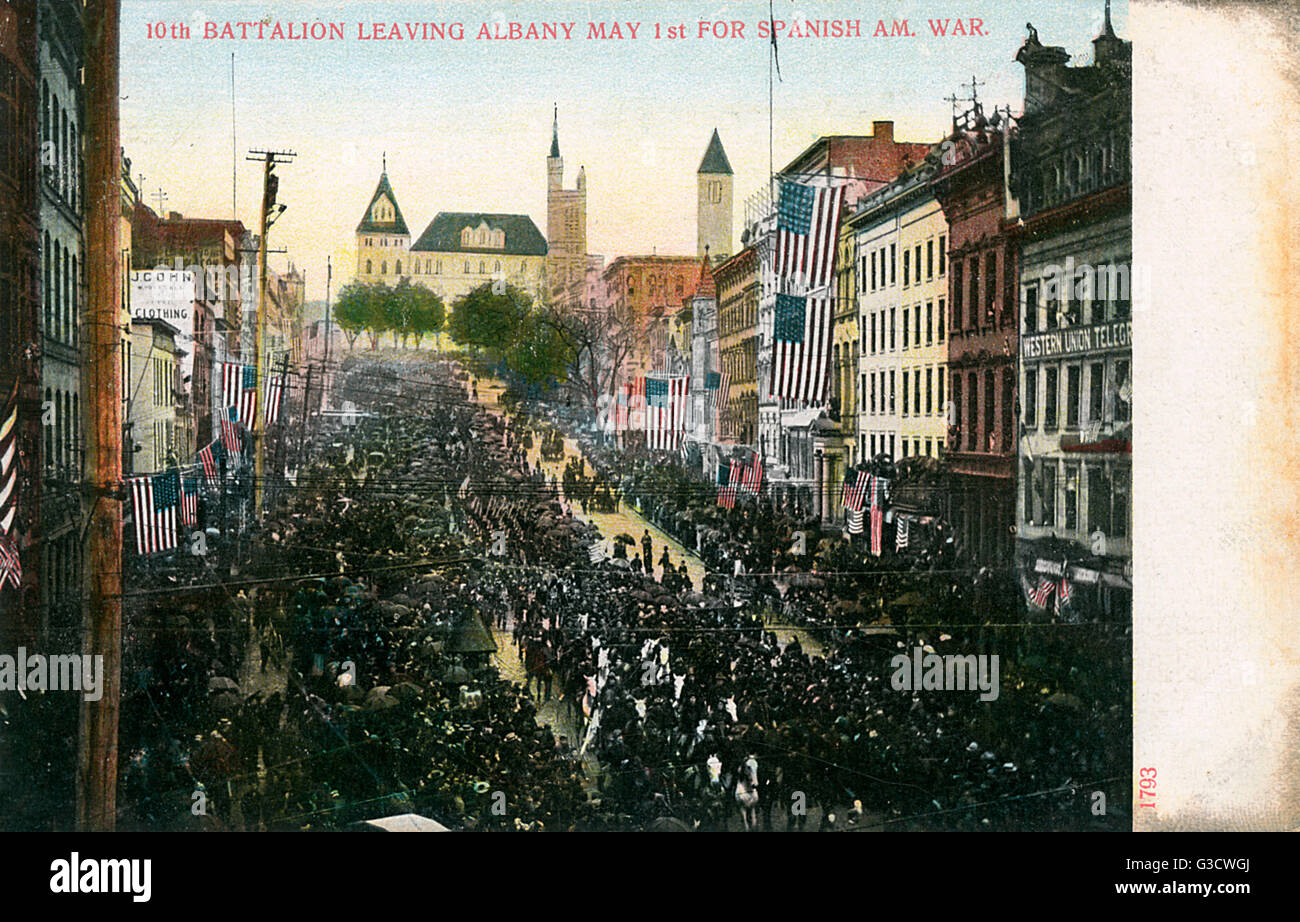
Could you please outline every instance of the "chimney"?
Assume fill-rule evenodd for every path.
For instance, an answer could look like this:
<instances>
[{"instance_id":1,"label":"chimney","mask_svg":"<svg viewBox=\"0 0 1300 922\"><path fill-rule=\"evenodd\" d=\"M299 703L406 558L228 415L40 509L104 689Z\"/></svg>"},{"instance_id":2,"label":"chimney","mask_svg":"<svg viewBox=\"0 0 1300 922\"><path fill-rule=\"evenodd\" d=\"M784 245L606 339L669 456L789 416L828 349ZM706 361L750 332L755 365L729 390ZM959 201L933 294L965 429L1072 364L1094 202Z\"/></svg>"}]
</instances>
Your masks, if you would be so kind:
<instances>
[{"instance_id":1,"label":"chimney","mask_svg":"<svg viewBox=\"0 0 1300 922\"><path fill-rule=\"evenodd\" d=\"M877 141L893 142L893 120L887 121L873 121L872 135Z\"/></svg>"},{"instance_id":2,"label":"chimney","mask_svg":"<svg viewBox=\"0 0 1300 922\"><path fill-rule=\"evenodd\" d=\"M168 216L168 220L177 221L182 220L182 213L174 211L169 211Z\"/></svg>"}]
</instances>

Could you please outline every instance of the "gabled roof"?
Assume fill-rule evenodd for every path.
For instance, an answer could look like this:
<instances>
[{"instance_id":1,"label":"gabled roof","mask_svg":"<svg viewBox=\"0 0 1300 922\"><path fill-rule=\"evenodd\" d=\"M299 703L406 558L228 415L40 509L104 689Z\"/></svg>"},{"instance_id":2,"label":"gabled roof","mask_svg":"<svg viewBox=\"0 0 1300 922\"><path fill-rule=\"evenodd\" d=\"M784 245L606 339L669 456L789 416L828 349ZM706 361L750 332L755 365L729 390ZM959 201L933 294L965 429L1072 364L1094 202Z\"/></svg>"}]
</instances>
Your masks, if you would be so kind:
<instances>
[{"instance_id":1,"label":"gabled roof","mask_svg":"<svg viewBox=\"0 0 1300 922\"><path fill-rule=\"evenodd\" d=\"M733 171L722 145L717 129L715 128L708 146L696 174L721 174L732 175Z\"/></svg>"},{"instance_id":2,"label":"gabled roof","mask_svg":"<svg viewBox=\"0 0 1300 922\"><path fill-rule=\"evenodd\" d=\"M493 253L507 255L544 256L547 252L546 240L528 215L439 212L412 247L411 251ZM466 226L477 228L482 222L495 230L503 230L506 245L502 248L461 246L461 232Z\"/></svg>"},{"instance_id":3,"label":"gabled roof","mask_svg":"<svg viewBox=\"0 0 1300 922\"><path fill-rule=\"evenodd\" d=\"M364 215L356 230L357 233L385 233L409 235L409 231L403 217L394 192L389 182L386 172L381 175L375 192L368 204ZM395 220L391 222L374 222L371 217L375 203L382 196L386 196L392 203L394 208Z\"/></svg>"}]
</instances>

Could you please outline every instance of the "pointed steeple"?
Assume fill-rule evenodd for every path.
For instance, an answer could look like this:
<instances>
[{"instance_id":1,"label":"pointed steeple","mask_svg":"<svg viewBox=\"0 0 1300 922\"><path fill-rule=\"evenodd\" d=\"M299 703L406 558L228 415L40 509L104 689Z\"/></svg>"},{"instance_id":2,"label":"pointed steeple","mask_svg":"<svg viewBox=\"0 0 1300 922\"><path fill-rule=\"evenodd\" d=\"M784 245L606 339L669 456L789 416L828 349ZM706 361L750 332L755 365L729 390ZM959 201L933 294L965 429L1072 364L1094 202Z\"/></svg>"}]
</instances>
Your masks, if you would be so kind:
<instances>
[{"instance_id":1,"label":"pointed steeple","mask_svg":"<svg viewBox=\"0 0 1300 922\"><path fill-rule=\"evenodd\" d=\"M1110 0L1106 0L1105 5L1104 19L1103 36L1110 38L1117 37L1113 29L1111 19L1111 4Z\"/></svg>"},{"instance_id":2,"label":"pointed steeple","mask_svg":"<svg viewBox=\"0 0 1300 922\"><path fill-rule=\"evenodd\" d=\"M410 235L401 212L394 192L386 174L386 153L382 164L384 168L374 193L367 206L363 217L356 230L357 234L372 233L403 235ZM392 206L392 219L380 220L376 218L375 205L381 199L386 199Z\"/></svg>"},{"instance_id":3,"label":"pointed steeple","mask_svg":"<svg viewBox=\"0 0 1300 922\"><path fill-rule=\"evenodd\" d=\"M558 138L558 103L555 104L553 124L553 134L551 147L549 157L556 158L560 158L560 152Z\"/></svg>"},{"instance_id":4,"label":"pointed steeple","mask_svg":"<svg viewBox=\"0 0 1300 922\"><path fill-rule=\"evenodd\" d=\"M696 174L715 174L732 175L733 171L723 148L718 131L715 126L712 136Z\"/></svg>"},{"instance_id":5,"label":"pointed steeple","mask_svg":"<svg viewBox=\"0 0 1300 922\"><path fill-rule=\"evenodd\" d=\"M716 286L707 244L701 262L701 267L696 286L692 299L716 300Z\"/></svg>"}]
</instances>

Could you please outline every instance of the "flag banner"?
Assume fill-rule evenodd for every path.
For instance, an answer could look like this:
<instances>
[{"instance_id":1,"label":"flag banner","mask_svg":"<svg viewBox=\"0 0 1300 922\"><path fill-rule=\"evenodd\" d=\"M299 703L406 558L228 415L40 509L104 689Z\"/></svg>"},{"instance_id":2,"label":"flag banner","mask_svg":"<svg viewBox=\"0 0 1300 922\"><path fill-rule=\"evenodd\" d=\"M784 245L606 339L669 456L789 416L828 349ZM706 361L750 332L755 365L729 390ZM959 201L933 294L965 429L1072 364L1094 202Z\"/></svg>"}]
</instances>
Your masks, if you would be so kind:
<instances>
[{"instance_id":1,"label":"flag banner","mask_svg":"<svg viewBox=\"0 0 1300 922\"><path fill-rule=\"evenodd\" d=\"M1035 606L1041 609L1046 609L1048 600L1054 593L1056 586L1055 582L1046 578L1041 578L1038 587L1029 595L1029 601Z\"/></svg>"},{"instance_id":2,"label":"flag banner","mask_svg":"<svg viewBox=\"0 0 1300 922\"><path fill-rule=\"evenodd\" d=\"M220 480L220 464L225 456L225 449L222 440L218 439L199 451L199 458L206 478L211 485L217 485Z\"/></svg>"},{"instance_id":3,"label":"flag banner","mask_svg":"<svg viewBox=\"0 0 1300 922\"><path fill-rule=\"evenodd\" d=\"M843 502L846 509L859 512L863 511L870 475L864 471L858 471L854 477L846 479L843 484Z\"/></svg>"},{"instance_id":4,"label":"flag banner","mask_svg":"<svg viewBox=\"0 0 1300 922\"><path fill-rule=\"evenodd\" d=\"M896 550L902 550L908 547L909 541L909 517L905 516L895 516L896 532Z\"/></svg>"},{"instance_id":5,"label":"flag banner","mask_svg":"<svg viewBox=\"0 0 1300 922\"><path fill-rule=\"evenodd\" d=\"M759 456L756 452L743 470L741 486L745 491L757 497L761 492L763 473L763 466Z\"/></svg>"},{"instance_id":6,"label":"flag banner","mask_svg":"<svg viewBox=\"0 0 1300 922\"><path fill-rule=\"evenodd\" d=\"M685 428L686 408L690 376L675 376L666 379L648 378L645 383L645 398L646 402L645 427L647 434L647 447L653 450L672 450L678 447Z\"/></svg>"},{"instance_id":7,"label":"flag banner","mask_svg":"<svg viewBox=\"0 0 1300 922\"><path fill-rule=\"evenodd\" d=\"M265 426L275 425L278 421L284 393L286 372L282 371L269 376L267 384L267 393L265 403Z\"/></svg>"},{"instance_id":8,"label":"flag banner","mask_svg":"<svg viewBox=\"0 0 1300 922\"><path fill-rule=\"evenodd\" d=\"M238 430L237 407L227 407L226 416L221 422L222 434L222 440L225 451L225 456L232 462L229 466L234 467L242 453L242 441Z\"/></svg>"},{"instance_id":9,"label":"flag banner","mask_svg":"<svg viewBox=\"0 0 1300 922\"><path fill-rule=\"evenodd\" d=\"M243 369L238 421L242 423L250 432L255 428L257 400L257 370L255 365L244 365Z\"/></svg>"},{"instance_id":10,"label":"flag banner","mask_svg":"<svg viewBox=\"0 0 1300 922\"><path fill-rule=\"evenodd\" d=\"M16 383L2 411L0 418L0 536L9 534L12 530L17 508L17 442L18 390Z\"/></svg>"},{"instance_id":11,"label":"flag banner","mask_svg":"<svg viewBox=\"0 0 1300 922\"><path fill-rule=\"evenodd\" d=\"M878 558L882 553L884 507L888 498L888 479L873 475L870 482L871 504L870 512L871 544L871 553Z\"/></svg>"},{"instance_id":12,"label":"flag banner","mask_svg":"<svg viewBox=\"0 0 1300 922\"><path fill-rule=\"evenodd\" d=\"M1072 586L1068 579L1068 564L1063 561L1061 569L1061 578L1057 585L1054 604L1056 616L1060 617L1070 606L1073 593Z\"/></svg>"},{"instance_id":13,"label":"flag banner","mask_svg":"<svg viewBox=\"0 0 1300 922\"><path fill-rule=\"evenodd\" d=\"M252 431L255 427L257 396L257 366L226 362L222 364L222 405L227 408L233 408L235 412L233 419Z\"/></svg>"},{"instance_id":14,"label":"flag banner","mask_svg":"<svg viewBox=\"0 0 1300 922\"><path fill-rule=\"evenodd\" d=\"M731 482L731 476L732 464L723 462L719 462L717 469L718 494L717 499L719 505L729 509L734 508L735 500L735 489Z\"/></svg>"},{"instance_id":15,"label":"flag banner","mask_svg":"<svg viewBox=\"0 0 1300 922\"><path fill-rule=\"evenodd\" d=\"M851 508L846 510L845 519L847 531L854 535L863 533L864 528L863 523L863 513L861 509L853 509Z\"/></svg>"},{"instance_id":16,"label":"flag banner","mask_svg":"<svg viewBox=\"0 0 1300 922\"><path fill-rule=\"evenodd\" d=\"M22 577L21 559L15 542L5 534L0 534L0 591L8 583L16 589L20 588Z\"/></svg>"},{"instance_id":17,"label":"flag banner","mask_svg":"<svg viewBox=\"0 0 1300 922\"><path fill-rule=\"evenodd\" d=\"M819 403L824 400L828 370L829 345L832 330L834 287L810 297L780 294L776 296L772 359L769 396Z\"/></svg>"},{"instance_id":18,"label":"flag banner","mask_svg":"<svg viewBox=\"0 0 1300 922\"><path fill-rule=\"evenodd\" d=\"M589 550L589 559L591 563L599 563L605 559L605 553L603 547L600 543L593 543Z\"/></svg>"},{"instance_id":19,"label":"flag banner","mask_svg":"<svg viewBox=\"0 0 1300 922\"><path fill-rule=\"evenodd\" d=\"M803 183L782 181L779 192L775 257L775 270L778 278L793 280L810 289L827 287L832 281L844 194L843 184L832 187L815 187Z\"/></svg>"},{"instance_id":20,"label":"flag banner","mask_svg":"<svg viewBox=\"0 0 1300 922\"><path fill-rule=\"evenodd\" d=\"M177 541L180 492L180 478L177 472L172 471L161 474L129 479L133 501L134 521L138 553L144 555L174 549L177 545Z\"/></svg>"},{"instance_id":21,"label":"flag banner","mask_svg":"<svg viewBox=\"0 0 1300 922\"><path fill-rule=\"evenodd\" d=\"M243 367L242 363L224 362L221 365L222 383L222 407L227 408L233 407L238 408L242 389Z\"/></svg>"},{"instance_id":22,"label":"flag banner","mask_svg":"<svg viewBox=\"0 0 1300 922\"><path fill-rule=\"evenodd\" d=\"M194 527L197 523L198 483L196 479L188 478L181 478L181 524Z\"/></svg>"}]
</instances>

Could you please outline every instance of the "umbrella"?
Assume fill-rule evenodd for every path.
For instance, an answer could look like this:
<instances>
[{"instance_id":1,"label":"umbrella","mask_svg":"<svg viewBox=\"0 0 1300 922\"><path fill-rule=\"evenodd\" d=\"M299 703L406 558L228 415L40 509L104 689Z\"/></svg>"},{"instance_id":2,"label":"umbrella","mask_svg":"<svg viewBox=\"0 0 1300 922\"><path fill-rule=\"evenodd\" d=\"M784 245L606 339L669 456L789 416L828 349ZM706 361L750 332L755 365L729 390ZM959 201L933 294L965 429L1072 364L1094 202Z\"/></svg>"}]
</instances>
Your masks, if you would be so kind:
<instances>
[{"instance_id":1,"label":"umbrella","mask_svg":"<svg viewBox=\"0 0 1300 922\"><path fill-rule=\"evenodd\" d=\"M471 679L471 675L469 671L461 666L456 665L448 668L442 675L441 680L444 684L459 684L467 682Z\"/></svg>"},{"instance_id":2,"label":"umbrella","mask_svg":"<svg viewBox=\"0 0 1300 922\"><path fill-rule=\"evenodd\" d=\"M208 685L208 689L209 693L218 692L229 692L238 693L239 687L235 681L227 677L217 676L209 678Z\"/></svg>"}]
</instances>

